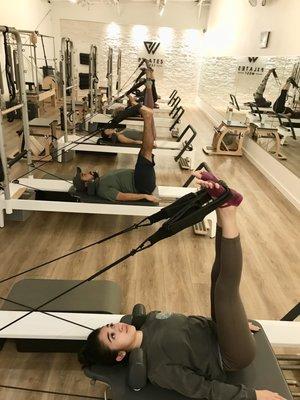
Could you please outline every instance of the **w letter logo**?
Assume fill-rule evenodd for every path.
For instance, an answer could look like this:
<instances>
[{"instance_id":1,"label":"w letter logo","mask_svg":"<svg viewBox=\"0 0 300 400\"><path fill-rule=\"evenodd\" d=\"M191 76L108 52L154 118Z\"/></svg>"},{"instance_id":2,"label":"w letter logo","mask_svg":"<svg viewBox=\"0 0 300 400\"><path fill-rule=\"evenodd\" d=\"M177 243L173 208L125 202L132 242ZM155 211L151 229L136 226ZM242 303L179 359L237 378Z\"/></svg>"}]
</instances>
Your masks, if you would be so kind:
<instances>
[{"instance_id":1,"label":"w letter logo","mask_svg":"<svg viewBox=\"0 0 300 400\"><path fill-rule=\"evenodd\" d=\"M249 62L251 63L251 62L255 63L257 61L258 57L248 57Z\"/></svg>"},{"instance_id":2,"label":"w letter logo","mask_svg":"<svg viewBox=\"0 0 300 400\"><path fill-rule=\"evenodd\" d=\"M144 41L144 44L146 49L149 55L150 54L155 54L155 53L159 47L160 45L160 43L154 42Z\"/></svg>"}]
</instances>

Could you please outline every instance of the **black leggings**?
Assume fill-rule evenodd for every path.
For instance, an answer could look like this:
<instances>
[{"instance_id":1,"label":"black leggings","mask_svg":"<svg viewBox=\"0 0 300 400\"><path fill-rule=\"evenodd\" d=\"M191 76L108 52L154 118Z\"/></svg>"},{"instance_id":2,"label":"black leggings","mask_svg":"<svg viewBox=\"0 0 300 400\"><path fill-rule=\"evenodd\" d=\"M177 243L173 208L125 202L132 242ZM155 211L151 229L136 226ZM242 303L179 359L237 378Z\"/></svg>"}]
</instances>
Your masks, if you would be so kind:
<instances>
[{"instance_id":1,"label":"black leggings","mask_svg":"<svg viewBox=\"0 0 300 400\"><path fill-rule=\"evenodd\" d=\"M284 89L282 89L280 94L276 101L274 102L273 106L273 110L277 113L284 113L285 111L285 104L287 96L288 91Z\"/></svg>"},{"instance_id":2,"label":"black leggings","mask_svg":"<svg viewBox=\"0 0 300 400\"><path fill-rule=\"evenodd\" d=\"M239 287L242 271L242 250L239 236L233 239L229 239L222 237L222 229L217 226L216 242L215 246L216 254L211 275L211 317L215 321L216 325L218 340L224 369L227 371L234 371L244 368L252 362L255 356L255 342L252 334L249 329L247 317L239 293Z\"/></svg>"}]
</instances>

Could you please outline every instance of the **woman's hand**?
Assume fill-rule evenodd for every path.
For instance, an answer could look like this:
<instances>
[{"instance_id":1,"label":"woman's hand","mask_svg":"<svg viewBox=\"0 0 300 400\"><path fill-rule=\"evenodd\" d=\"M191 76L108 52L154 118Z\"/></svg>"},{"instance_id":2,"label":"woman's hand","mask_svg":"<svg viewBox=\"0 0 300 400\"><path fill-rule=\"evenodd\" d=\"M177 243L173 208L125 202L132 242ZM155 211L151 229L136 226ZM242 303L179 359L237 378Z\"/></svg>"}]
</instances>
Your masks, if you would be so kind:
<instances>
[{"instance_id":1,"label":"woman's hand","mask_svg":"<svg viewBox=\"0 0 300 400\"><path fill-rule=\"evenodd\" d=\"M256 394L257 400L287 400L281 396L277 393L272 392L267 390L255 390Z\"/></svg>"},{"instance_id":2,"label":"woman's hand","mask_svg":"<svg viewBox=\"0 0 300 400\"><path fill-rule=\"evenodd\" d=\"M253 332L258 332L260 329L261 328L255 325L251 323L253 322L248 322L250 331Z\"/></svg>"}]
</instances>

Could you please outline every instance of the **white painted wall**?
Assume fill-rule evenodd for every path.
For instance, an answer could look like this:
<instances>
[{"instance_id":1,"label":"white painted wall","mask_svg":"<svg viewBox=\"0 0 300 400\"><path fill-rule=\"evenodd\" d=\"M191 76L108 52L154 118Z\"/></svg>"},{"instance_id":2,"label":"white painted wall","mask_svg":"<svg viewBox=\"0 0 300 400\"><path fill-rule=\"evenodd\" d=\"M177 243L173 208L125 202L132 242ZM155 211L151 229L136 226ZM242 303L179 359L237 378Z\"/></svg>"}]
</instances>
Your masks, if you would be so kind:
<instances>
[{"instance_id":1,"label":"white painted wall","mask_svg":"<svg viewBox=\"0 0 300 400\"><path fill-rule=\"evenodd\" d=\"M51 5L45 0L0 0L0 25L11 27L14 27L19 30L38 30L41 34L53 36L53 23L51 13ZM32 82L30 58L30 53L28 48L24 48L24 65L26 72L26 80ZM45 39L45 45L47 57L54 57L52 41ZM4 60L3 39L1 33L0 40L0 56L1 70L4 71ZM44 57L40 40L37 49L37 56L40 58ZM39 81L41 82L43 77L41 69L39 72ZM5 89L4 99L7 100L8 96L7 89ZM39 66L44 65L44 61L39 61ZM49 65L54 64L49 61Z\"/></svg>"},{"instance_id":2,"label":"white painted wall","mask_svg":"<svg viewBox=\"0 0 300 400\"><path fill-rule=\"evenodd\" d=\"M286 56L298 56L300 52L299 40L300 34L300 26L299 22L300 8L300 0L267 0L267 6L262 8L260 0L257 7L251 7L248 0L212 0L208 24L208 28L205 38L203 51L206 55L221 56L258 56L263 55ZM268 48L264 49L259 49L259 39L261 31L271 31L270 43Z\"/></svg>"},{"instance_id":3,"label":"white painted wall","mask_svg":"<svg viewBox=\"0 0 300 400\"><path fill-rule=\"evenodd\" d=\"M50 13L51 5L45 0L0 0L0 25L15 27L16 29L39 30L41 33L51 35L53 31L52 27L51 12Z\"/></svg>"}]
</instances>

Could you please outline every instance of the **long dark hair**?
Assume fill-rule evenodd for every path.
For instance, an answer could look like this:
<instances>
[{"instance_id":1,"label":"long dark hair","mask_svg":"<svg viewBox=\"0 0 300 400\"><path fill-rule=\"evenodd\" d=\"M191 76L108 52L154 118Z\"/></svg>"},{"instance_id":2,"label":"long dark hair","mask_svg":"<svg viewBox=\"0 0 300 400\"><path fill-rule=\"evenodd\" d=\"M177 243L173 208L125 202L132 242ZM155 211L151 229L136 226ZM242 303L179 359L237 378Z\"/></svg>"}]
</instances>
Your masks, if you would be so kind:
<instances>
[{"instance_id":1,"label":"long dark hair","mask_svg":"<svg viewBox=\"0 0 300 400\"><path fill-rule=\"evenodd\" d=\"M110 349L101 342L99 336L102 328L100 327L90 333L85 344L78 354L78 359L83 368L88 367L95 364L109 365L111 366L117 364L123 364L127 362L127 355L122 362L115 361L119 352Z\"/></svg>"}]
</instances>

